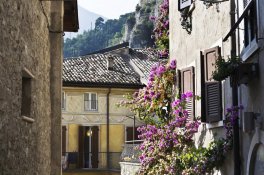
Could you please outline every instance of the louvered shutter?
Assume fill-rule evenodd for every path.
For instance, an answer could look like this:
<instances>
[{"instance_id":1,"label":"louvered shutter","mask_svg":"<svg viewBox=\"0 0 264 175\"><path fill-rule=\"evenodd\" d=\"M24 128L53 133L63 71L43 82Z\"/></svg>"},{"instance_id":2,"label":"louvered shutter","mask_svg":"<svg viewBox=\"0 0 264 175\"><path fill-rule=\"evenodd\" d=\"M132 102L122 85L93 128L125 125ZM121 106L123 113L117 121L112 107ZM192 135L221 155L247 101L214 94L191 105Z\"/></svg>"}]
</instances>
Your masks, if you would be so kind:
<instances>
[{"instance_id":1,"label":"louvered shutter","mask_svg":"<svg viewBox=\"0 0 264 175\"><path fill-rule=\"evenodd\" d=\"M185 93L189 91L194 93L195 95L194 88L194 67L189 67L184 69L182 69L180 75L181 73L181 93ZM188 102L186 107L189 115L193 120L194 115L195 117L194 108L194 98L193 98L189 101Z\"/></svg>"},{"instance_id":2,"label":"louvered shutter","mask_svg":"<svg viewBox=\"0 0 264 175\"><path fill-rule=\"evenodd\" d=\"M220 53L220 47L215 47L204 51L203 57L202 55L201 58L201 64L202 86L201 84L202 90L202 116L203 114L202 121L204 122L208 122L208 123L220 121L222 120L222 107L221 82L215 81L212 77L212 73L215 69L215 63L217 59L221 56Z\"/></svg>"}]
</instances>

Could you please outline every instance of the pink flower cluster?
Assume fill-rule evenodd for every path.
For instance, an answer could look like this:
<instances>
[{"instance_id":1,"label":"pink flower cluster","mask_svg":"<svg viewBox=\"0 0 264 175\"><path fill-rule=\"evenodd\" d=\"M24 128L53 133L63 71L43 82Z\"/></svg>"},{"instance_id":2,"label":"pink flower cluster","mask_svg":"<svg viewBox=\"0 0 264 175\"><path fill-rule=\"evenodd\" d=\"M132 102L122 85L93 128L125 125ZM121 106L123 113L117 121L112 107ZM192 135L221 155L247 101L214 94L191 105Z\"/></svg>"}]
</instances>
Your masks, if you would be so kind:
<instances>
[{"instance_id":1,"label":"pink flower cluster","mask_svg":"<svg viewBox=\"0 0 264 175\"><path fill-rule=\"evenodd\" d=\"M150 17L150 20L154 22L155 23L154 34L156 46L161 49L163 50L159 52L160 57L168 57L169 53L168 51L169 49L169 38L168 40L169 32L169 0L164 0L162 4L160 5L159 10L159 16L157 17Z\"/></svg>"},{"instance_id":2,"label":"pink flower cluster","mask_svg":"<svg viewBox=\"0 0 264 175\"><path fill-rule=\"evenodd\" d=\"M164 64L160 64L153 66L149 75L147 86L134 93L129 99L129 101L125 102L121 102L120 105L127 106L129 106L132 110L133 111L137 112L141 112L142 120L146 117L153 117L154 114L158 114L161 119L163 117L163 120L166 121L169 119L162 115L162 111L169 106L170 106L171 96L173 89L174 82L176 69L176 62L177 61L173 60L171 62L165 65Z\"/></svg>"},{"instance_id":3,"label":"pink flower cluster","mask_svg":"<svg viewBox=\"0 0 264 175\"><path fill-rule=\"evenodd\" d=\"M181 99L177 99L171 103L173 114L175 118L167 124L161 126L151 125L143 126L137 129L142 134L138 137L144 141L140 146L140 150L142 150L142 155L140 156L141 166L142 164L141 173L143 174L150 171L149 169L152 165L157 164L157 161L165 158L165 153L171 152L173 150L179 150L184 149L185 145L189 145L189 144L193 143L193 138L194 134L198 131L199 124L201 123L195 120L190 120L190 117L185 107L187 102L193 98L193 94L189 92L182 94ZM166 168L163 173L168 174L175 168L175 164L172 164ZM176 114L175 111L179 111Z\"/></svg>"}]
</instances>

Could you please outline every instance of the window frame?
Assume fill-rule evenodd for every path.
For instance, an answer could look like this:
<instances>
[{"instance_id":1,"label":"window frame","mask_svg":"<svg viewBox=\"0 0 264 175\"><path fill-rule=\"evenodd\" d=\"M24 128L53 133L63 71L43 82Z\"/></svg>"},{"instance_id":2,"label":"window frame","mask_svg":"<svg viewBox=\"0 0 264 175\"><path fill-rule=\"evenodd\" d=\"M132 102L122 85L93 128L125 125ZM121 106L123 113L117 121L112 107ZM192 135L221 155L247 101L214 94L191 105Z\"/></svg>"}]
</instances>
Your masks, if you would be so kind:
<instances>
[{"instance_id":1,"label":"window frame","mask_svg":"<svg viewBox=\"0 0 264 175\"><path fill-rule=\"evenodd\" d=\"M180 90L180 94L185 93L188 91L191 91L195 96L195 67L193 66L188 66L190 67L186 67L180 70L179 69L177 75L178 83L177 81L179 92ZM195 115L195 100L193 97L191 101L188 101L188 110L187 108L190 117L191 117L192 120L196 118ZM190 89L186 91L184 91L186 83L190 86ZM189 80L186 76L185 78L185 73L188 72L190 73ZM191 102L191 108L189 105Z\"/></svg>"},{"instance_id":2,"label":"window frame","mask_svg":"<svg viewBox=\"0 0 264 175\"><path fill-rule=\"evenodd\" d=\"M61 107L63 111L66 111L66 92L64 91L62 91L62 103Z\"/></svg>"},{"instance_id":3,"label":"window frame","mask_svg":"<svg viewBox=\"0 0 264 175\"><path fill-rule=\"evenodd\" d=\"M83 96L84 107L84 111L87 112L97 112L98 110L98 94L94 92L85 92ZM92 109L92 101L95 101L96 109ZM96 100L92 100L92 94L95 94ZM85 96L87 94L89 94L88 99L89 100L86 100ZM88 103L88 109L86 108L86 104L85 102L87 101Z\"/></svg>"},{"instance_id":4,"label":"window frame","mask_svg":"<svg viewBox=\"0 0 264 175\"><path fill-rule=\"evenodd\" d=\"M243 10L242 14L246 12L244 11L247 10L245 15L240 17L243 17L243 23L242 25L244 29L243 36L243 48L241 51L241 55L242 61L245 61L259 48L257 40L258 34L259 19L258 10L258 0L249 0L251 1L247 2L247 5L244 4L244 0L242 3ZM252 37L252 26L254 26L254 34L253 32L254 37ZM253 18L255 19L254 24L251 23L251 18ZM254 9L254 16L252 16L252 12ZM246 43L246 37L248 41L247 46ZM247 9L249 5L250 6L249 9Z\"/></svg>"},{"instance_id":5,"label":"window frame","mask_svg":"<svg viewBox=\"0 0 264 175\"><path fill-rule=\"evenodd\" d=\"M215 68L211 67L214 65L208 64L212 61L211 59L209 63L207 59L210 59L206 56L211 53L215 52L215 58L218 59L217 57L221 57L221 47L217 46L205 50L200 52L201 72L201 118L202 122L207 124L210 125L209 128L214 127L218 127L220 122L221 123L224 119L223 114L223 106L222 101L223 103L222 97L223 93L222 92L222 87L221 82L220 82L213 80L211 76L212 76L210 72ZM218 90L216 95L219 95L219 97L218 101L213 101L214 103L218 103L218 107L215 109L210 109L210 107L208 103L207 102L211 100L207 94L211 92L206 90L206 86L214 84L215 86L219 86ZM216 110L218 111L214 113L218 115L213 115L209 114L211 110L216 111ZM211 94L210 97L212 97Z\"/></svg>"}]
</instances>

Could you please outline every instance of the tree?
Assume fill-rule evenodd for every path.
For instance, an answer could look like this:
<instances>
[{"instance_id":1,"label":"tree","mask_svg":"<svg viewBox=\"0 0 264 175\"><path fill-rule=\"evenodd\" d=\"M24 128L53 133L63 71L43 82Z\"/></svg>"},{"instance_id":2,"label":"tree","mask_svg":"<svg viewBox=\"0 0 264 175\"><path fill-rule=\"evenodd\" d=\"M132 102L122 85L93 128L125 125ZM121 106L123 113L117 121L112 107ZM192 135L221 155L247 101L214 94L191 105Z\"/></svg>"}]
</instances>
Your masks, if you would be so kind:
<instances>
[{"instance_id":1,"label":"tree","mask_svg":"<svg viewBox=\"0 0 264 175\"><path fill-rule=\"evenodd\" d=\"M104 24L104 19L101 17L100 17L96 19L95 25L95 29L100 30L101 30Z\"/></svg>"}]
</instances>

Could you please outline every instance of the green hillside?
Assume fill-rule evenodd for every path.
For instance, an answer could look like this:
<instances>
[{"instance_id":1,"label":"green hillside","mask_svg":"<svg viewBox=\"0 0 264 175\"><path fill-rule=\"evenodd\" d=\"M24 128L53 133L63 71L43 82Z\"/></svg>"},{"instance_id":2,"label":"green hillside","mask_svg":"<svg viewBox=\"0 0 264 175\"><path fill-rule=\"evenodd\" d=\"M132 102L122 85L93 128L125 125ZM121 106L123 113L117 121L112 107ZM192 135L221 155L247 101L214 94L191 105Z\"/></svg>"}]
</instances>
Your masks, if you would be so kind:
<instances>
[{"instance_id":1,"label":"green hillside","mask_svg":"<svg viewBox=\"0 0 264 175\"><path fill-rule=\"evenodd\" d=\"M110 19L106 21L104 21L104 19L100 17L96 20L95 25L95 29L88 31L84 31L84 33L79 35L77 35L77 37L71 39L67 38L64 42L64 57L71 57L76 56L83 55L105 48L114 45L118 44L123 41L122 40L124 33L124 27L126 22L129 21L133 20L134 16L134 13L127 13L129 14L122 15L117 19Z\"/></svg>"}]
</instances>

